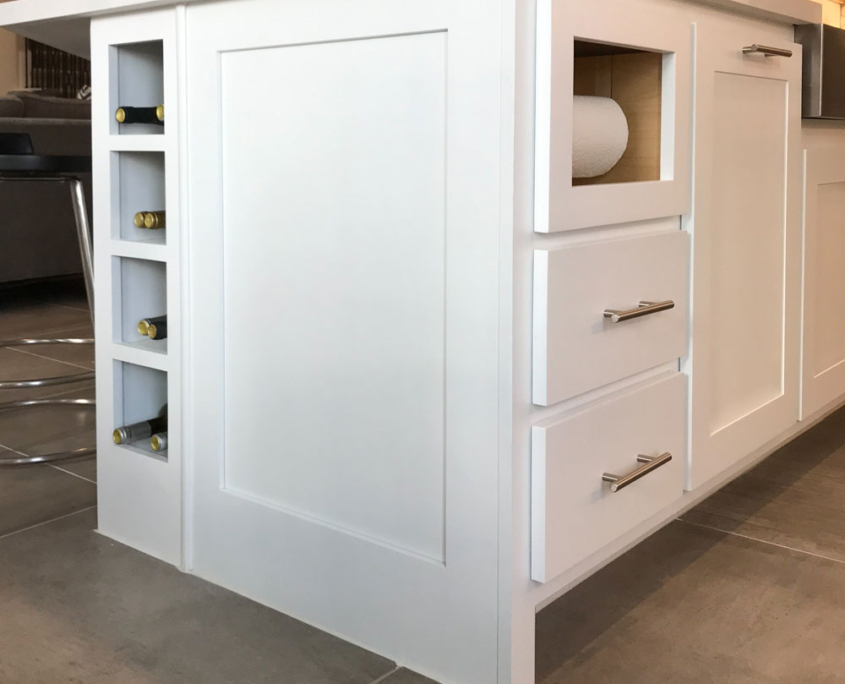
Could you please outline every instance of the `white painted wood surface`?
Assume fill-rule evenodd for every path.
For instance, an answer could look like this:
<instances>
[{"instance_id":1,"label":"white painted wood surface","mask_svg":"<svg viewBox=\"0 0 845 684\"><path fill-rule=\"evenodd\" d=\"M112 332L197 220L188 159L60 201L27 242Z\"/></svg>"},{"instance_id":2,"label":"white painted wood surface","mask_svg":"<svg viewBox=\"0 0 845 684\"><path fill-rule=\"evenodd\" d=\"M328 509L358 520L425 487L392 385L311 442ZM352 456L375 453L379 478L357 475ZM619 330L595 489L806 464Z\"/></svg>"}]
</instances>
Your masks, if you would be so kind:
<instances>
[{"instance_id":1,"label":"white painted wood surface","mask_svg":"<svg viewBox=\"0 0 845 684\"><path fill-rule=\"evenodd\" d=\"M92 23L92 88L99 94L92 104L92 126L94 193L94 245L96 284L98 504L99 532L172 564L183 565L182 441L181 436L181 328L182 272L180 265L180 167L177 83L177 10L162 10L134 16L100 18ZM169 122L163 135L116 135L114 116L120 87L167 101ZM168 403L169 443L166 460L143 445L117 446L112 442L112 430L119 425L155 416L164 403ZM143 236L129 223L135 211L166 208L168 244L158 236L150 244L136 241ZM161 42L163 67L158 74L147 59L118 59L118 45ZM134 329L141 317L163 314L162 303L166 304L168 339L160 343L140 337ZM164 206L145 206L162 200Z\"/></svg>"},{"instance_id":2,"label":"white painted wood surface","mask_svg":"<svg viewBox=\"0 0 845 684\"><path fill-rule=\"evenodd\" d=\"M458 295L446 280L447 232L445 207L446 137L446 32L411 35L222 54L222 106L225 393L224 489L421 556L443 563L446 384L447 307ZM268 144L268 129L253 122L255 80L268 70L276 74L274 90L261 98L261 109L273 113L273 142ZM297 149L291 142L304 135L307 143Z\"/></svg>"},{"instance_id":3,"label":"white painted wood surface","mask_svg":"<svg viewBox=\"0 0 845 684\"><path fill-rule=\"evenodd\" d=\"M590 526L571 527L577 555L562 550L568 568L539 583L531 579L531 429L618 401L678 370L673 361L613 381L547 407L532 405L532 253L669 232L678 217L547 235L534 233L534 8L531 3L502 2L500 15L480 0L416 5L371 1L291 3L244 0L176 8L174 12L96 20L95 45L173 36L174 53L163 52L168 78L177 81L176 98L163 81L169 123L164 135L102 135L113 113L94 102L98 273L117 257L158 261L167 266L168 316L194 313L169 339L167 355L117 340L113 307L125 293L119 281L98 278L98 389L100 409L102 532L375 650L447 683L533 683L535 611L804 428L797 422L720 470L703 485L647 512L651 499L633 507L646 516L635 523L623 514L605 517L607 538L591 550ZM314 351L315 369L359 368L375 358L403 359L389 342L405 342L410 359L430 370L439 366L433 332L442 333L442 504L431 506L439 485L417 474L438 461L409 458L409 453L432 454L431 444L410 443L421 425L407 419L411 410L436 421L435 372L417 377L424 397L397 391L394 403L381 393L409 386L410 370L401 366L390 381L363 382L357 396L347 378L304 386L313 411L273 389L310 373L306 363L285 367L285 358ZM146 243L116 222L114 170L105 160L120 152L164 153L168 238ZM758 42L787 42L792 28L719 13L711 7L672 0L631 0L623 5L597 0L612 34L631 16L658 17L647 35L699 20L717 28L746 27ZM187 426L164 463L136 450L119 450L108 441L118 415L144 414L166 396L173 422ZM284 81L302 97L274 102L274 112L260 106L269 76L249 72L258 49L285 70L269 79L295 79L295 64L330 78L338 68L327 42L341 50L361 38L336 88L308 93L306 79ZM319 484L276 436L292 426L309 463L347 468L348 488L327 477L335 495L305 496L285 478L316 488ZM363 79L364 50L384 43L424 46L418 62L394 61L429 89L418 95L381 59ZM434 53L426 49L445 40L445 103L440 151L422 145L439 135L431 120ZM403 446L391 471L381 442L364 430L356 436L348 416L369 406L393 419L374 428ZM402 186L433 178L444 163L442 233L417 229L432 224L437 195L424 183L417 194ZM400 112L381 135L419 125L420 140L399 138L394 146L379 145L377 120L386 110ZM385 310L398 324L394 341L376 333L390 329L368 307L367 288L381 295ZM332 132L316 140L302 134L290 143L290 121L309 107L307 123ZM605 469L594 454L563 465L590 483ZM318 306L359 335L320 335ZM330 447L336 425L354 457L345 464ZM370 175L392 192L371 212ZM398 485L405 496L398 503L374 484L379 477ZM191 199L191 231L180 231L180 198ZM373 496L346 516L360 482ZM373 149L352 175L348 169L362 148ZM396 521L380 518L379 507L398 505ZM403 173L389 174L393 155L404 155ZM353 259L359 239L370 249L366 260ZM438 319L408 343L416 323ZM95 80L106 93L102 70L95 53ZM76 30L72 19L63 25L46 22L56 32ZM812 422L839 403L838 398L806 419ZM430 513L441 514L440 547ZM368 105L377 105L373 117L352 116ZM187 47L185 15L196 21ZM337 256L337 269L326 268L325 255ZM324 231L342 220L351 230ZM242 88L254 96L225 99ZM443 240L441 260L434 257L439 234ZM335 383L345 399L332 405ZM301 339L283 334L304 325ZM332 350L347 362L331 367ZM433 275L443 267L442 293ZM265 305L252 305L253 287ZM256 374L249 385L239 371ZM305 184L316 171L322 182Z\"/></svg>"},{"instance_id":4,"label":"white painted wood surface","mask_svg":"<svg viewBox=\"0 0 845 684\"><path fill-rule=\"evenodd\" d=\"M845 213L845 147L838 145L820 149L805 150L804 239L804 257L802 395L801 409L802 417L812 414L825 405L845 394L845 269L845 231L842 226Z\"/></svg>"},{"instance_id":5,"label":"white painted wood surface","mask_svg":"<svg viewBox=\"0 0 845 684\"><path fill-rule=\"evenodd\" d=\"M685 413L686 376L676 373L644 387L630 390L561 418L538 424L532 429L532 547L531 576L535 581L545 582L573 566L683 495L685 452ZM621 490L613 493L601 477L605 472L623 476L643 466L637 460L637 455L656 457L666 452L672 453L672 460Z\"/></svg>"},{"instance_id":6,"label":"white painted wood surface","mask_svg":"<svg viewBox=\"0 0 845 684\"><path fill-rule=\"evenodd\" d=\"M695 200L691 227L693 234L693 305L691 451L687 487L695 488L791 426L798 418L799 389L801 172L800 121L801 47L754 30L736 29L724 23L698 27L696 61ZM743 55L741 47L755 43L769 44L794 50L792 59Z\"/></svg>"},{"instance_id":7,"label":"white painted wood surface","mask_svg":"<svg viewBox=\"0 0 845 684\"><path fill-rule=\"evenodd\" d=\"M89 23L91 17L136 10L149 10L170 6L184 6L204 0L15 0L0 4L0 25L16 33L85 57L89 57ZM819 23L822 19L821 6L811 0L692 0L701 4L718 6L772 21L787 21L793 23Z\"/></svg>"},{"instance_id":8,"label":"white painted wood surface","mask_svg":"<svg viewBox=\"0 0 845 684\"><path fill-rule=\"evenodd\" d=\"M633 7L628 3L609 0L600 3L570 2L563 0L539 0L537 20L535 159L535 201L534 230L549 233L683 214L689 209L690 95L690 61L691 29L689 20L659 7ZM572 185L572 130L574 38L663 53L660 180L652 181L576 186Z\"/></svg>"},{"instance_id":9,"label":"white painted wood surface","mask_svg":"<svg viewBox=\"0 0 845 684\"><path fill-rule=\"evenodd\" d=\"M536 404L547 406L679 358L686 352L689 243L687 233L676 230L671 233L611 241L601 241L549 250L536 250L534 256L534 350L533 399ZM635 309L640 301L667 301L674 301L675 308L628 321L614 323L603 316L604 309Z\"/></svg>"},{"instance_id":10,"label":"white painted wood surface","mask_svg":"<svg viewBox=\"0 0 845 684\"><path fill-rule=\"evenodd\" d=\"M250 0L188 7L188 90L192 328L189 444L193 471L193 572L375 650L438 679L469 684L495 682L497 665L498 363L500 20L485 1L397 4L387 1L287 3Z\"/></svg>"}]
</instances>

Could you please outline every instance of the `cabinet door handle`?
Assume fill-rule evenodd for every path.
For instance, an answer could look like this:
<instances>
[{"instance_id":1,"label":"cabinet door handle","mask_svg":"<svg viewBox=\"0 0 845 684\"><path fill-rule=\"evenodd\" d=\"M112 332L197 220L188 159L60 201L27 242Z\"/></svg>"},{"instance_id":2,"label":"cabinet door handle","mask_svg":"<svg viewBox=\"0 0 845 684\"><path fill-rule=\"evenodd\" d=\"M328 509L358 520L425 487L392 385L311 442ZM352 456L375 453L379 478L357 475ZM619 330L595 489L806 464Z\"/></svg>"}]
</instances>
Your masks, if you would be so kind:
<instances>
[{"instance_id":1,"label":"cabinet door handle","mask_svg":"<svg viewBox=\"0 0 845 684\"><path fill-rule=\"evenodd\" d=\"M745 54L754 53L760 53L768 57L776 56L788 58L792 57L793 53L792 50L755 44L743 47L741 51Z\"/></svg>"},{"instance_id":2,"label":"cabinet door handle","mask_svg":"<svg viewBox=\"0 0 845 684\"><path fill-rule=\"evenodd\" d=\"M675 304L673 300L666 300L661 302L641 301L636 308L625 310L606 309L603 313L604 318L608 318L613 323L629 320L674 308Z\"/></svg>"},{"instance_id":3,"label":"cabinet door handle","mask_svg":"<svg viewBox=\"0 0 845 684\"><path fill-rule=\"evenodd\" d=\"M637 456L637 462L644 464L627 475L621 476L609 473L603 473L602 477L602 481L610 484L610 488L611 492L616 492L626 487L641 478L659 468L672 460L672 456L668 451L656 457L645 456L641 454Z\"/></svg>"}]
</instances>

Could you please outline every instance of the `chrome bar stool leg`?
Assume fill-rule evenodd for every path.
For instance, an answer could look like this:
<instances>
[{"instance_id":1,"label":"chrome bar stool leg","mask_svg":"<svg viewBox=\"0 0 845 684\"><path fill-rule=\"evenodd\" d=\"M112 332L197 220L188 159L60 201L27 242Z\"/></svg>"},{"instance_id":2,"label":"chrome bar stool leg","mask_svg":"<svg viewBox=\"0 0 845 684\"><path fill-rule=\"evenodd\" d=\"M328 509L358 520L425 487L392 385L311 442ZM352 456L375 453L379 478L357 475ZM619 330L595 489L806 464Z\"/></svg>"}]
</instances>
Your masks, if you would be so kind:
<instances>
[{"instance_id":1,"label":"chrome bar stool leg","mask_svg":"<svg viewBox=\"0 0 845 684\"><path fill-rule=\"evenodd\" d=\"M48 178L26 179L58 182L69 185L70 189L87 297L92 323L94 323L93 254L90 228L82 183L78 178L61 176ZM90 457L96 454L96 448L85 447L37 456L23 456L12 458L0 458L0 467L50 463ZM4 390L59 386L94 379L96 374L93 370L70 375L26 380L0 380L0 391ZM0 412L43 406L65 407L75 409L96 407L96 400L82 399L54 399L46 398L0 402ZM20 339L0 341L0 348L46 345L93 345L95 340L88 338L24 338Z\"/></svg>"},{"instance_id":2,"label":"chrome bar stool leg","mask_svg":"<svg viewBox=\"0 0 845 684\"><path fill-rule=\"evenodd\" d=\"M89 308L92 324L94 324L94 291L93 268L93 252L91 230L89 224L82 181L72 177L69 181L74 211L77 235Z\"/></svg>"}]
</instances>

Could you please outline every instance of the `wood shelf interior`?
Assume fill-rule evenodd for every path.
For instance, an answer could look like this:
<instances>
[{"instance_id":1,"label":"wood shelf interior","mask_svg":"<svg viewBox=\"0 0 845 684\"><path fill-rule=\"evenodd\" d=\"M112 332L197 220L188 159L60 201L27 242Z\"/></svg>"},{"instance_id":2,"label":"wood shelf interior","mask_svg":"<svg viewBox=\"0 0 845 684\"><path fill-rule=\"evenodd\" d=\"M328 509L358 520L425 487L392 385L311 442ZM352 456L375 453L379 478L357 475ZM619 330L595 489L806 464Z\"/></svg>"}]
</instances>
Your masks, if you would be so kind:
<instances>
[{"instance_id":1,"label":"wood shelf interior","mask_svg":"<svg viewBox=\"0 0 845 684\"><path fill-rule=\"evenodd\" d=\"M660 53L585 41L575 40L574 47L573 95L610 97L618 103L628 120L629 136L627 149L617 164L606 174L592 178L572 178L573 185L587 185L660 180L662 78L664 54Z\"/></svg>"}]
</instances>

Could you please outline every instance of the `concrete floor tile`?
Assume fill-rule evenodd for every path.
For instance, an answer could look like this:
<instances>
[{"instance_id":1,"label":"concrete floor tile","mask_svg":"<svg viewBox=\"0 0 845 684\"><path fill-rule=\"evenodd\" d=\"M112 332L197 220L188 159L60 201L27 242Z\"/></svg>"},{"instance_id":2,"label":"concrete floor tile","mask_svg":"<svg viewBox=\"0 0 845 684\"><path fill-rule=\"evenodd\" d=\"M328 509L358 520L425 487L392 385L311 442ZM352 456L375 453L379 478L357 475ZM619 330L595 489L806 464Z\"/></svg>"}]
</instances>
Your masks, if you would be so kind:
<instances>
[{"instance_id":1,"label":"concrete floor tile","mask_svg":"<svg viewBox=\"0 0 845 684\"><path fill-rule=\"evenodd\" d=\"M401 668L378 683L381 684L438 684L435 681L405 668Z\"/></svg>"},{"instance_id":2,"label":"concrete floor tile","mask_svg":"<svg viewBox=\"0 0 845 684\"><path fill-rule=\"evenodd\" d=\"M42 378L63 376L84 373L88 371L67 364L33 355L12 350L0 348L0 380L28 380ZM0 403L10 401L34 398L42 398L60 393L65 393L78 389L83 383L71 384L47 387L0 390ZM91 381L85 381L89 387Z\"/></svg>"},{"instance_id":3,"label":"concrete floor tile","mask_svg":"<svg viewBox=\"0 0 845 684\"><path fill-rule=\"evenodd\" d=\"M39 337L51 332L85 327L90 325L90 317L87 311L65 306L49 304L34 304L26 302L12 301L5 301L0 297L0 340L18 339L24 337Z\"/></svg>"},{"instance_id":4,"label":"concrete floor tile","mask_svg":"<svg viewBox=\"0 0 845 684\"><path fill-rule=\"evenodd\" d=\"M79 478L44 465L32 466L12 466L0 467L0 536L96 505L97 493L96 486ZM0 448L0 458L16 456L6 449ZM1 555L4 564L9 560Z\"/></svg>"},{"instance_id":5,"label":"concrete floor tile","mask_svg":"<svg viewBox=\"0 0 845 684\"><path fill-rule=\"evenodd\" d=\"M35 456L62 451L96 446L96 413L93 407L37 406L0 412L0 446L31 456ZM93 389L89 388L51 398L92 398L94 393Z\"/></svg>"},{"instance_id":6,"label":"concrete floor tile","mask_svg":"<svg viewBox=\"0 0 845 684\"><path fill-rule=\"evenodd\" d=\"M830 684L842 681L841 673L845 668L845 564L680 522L674 522L541 611L537 617L537 682L544 684L653 684L657 682L693 684Z\"/></svg>"},{"instance_id":7,"label":"concrete floor tile","mask_svg":"<svg viewBox=\"0 0 845 684\"><path fill-rule=\"evenodd\" d=\"M773 454L756 467L727 485L681 517L687 521L845 561L845 509L842 494L845 489L845 410L840 410L806 433Z\"/></svg>"},{"instance_id":8,"label":"concrete floor tile","mask_svg":"<svg viewBox=\"0 0 845 684\"><path fill-rule=\"evenodd\" d=\"M95 533L96 513L90 510L0 540L0 634L0 681L18 684L71 683L106 684L369 684L395 668L392 662L195 577Z\"/></svg>"},{"instance_id":9,"label":"concrete floor tile","mask_svg":"<svg viewBox=\"0 0 845 684\"><path fill-rule=\"evenodd\" d=\"M93 344L85 345L55 344L57 345L37 345L15 348L19 351L42 357L67 363L85 369L94 370L95 348ZM93 337L91 325L54 332L43 336L48 339L55 338L74 338L89 339Z\"/></svg>"}]
</instances>

